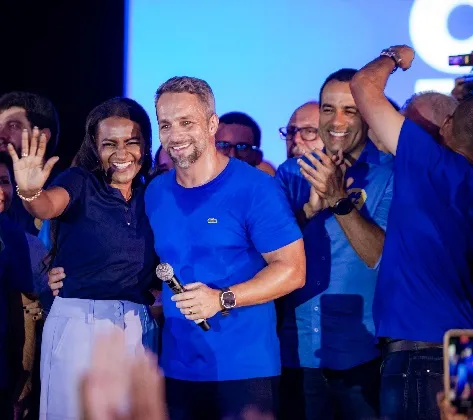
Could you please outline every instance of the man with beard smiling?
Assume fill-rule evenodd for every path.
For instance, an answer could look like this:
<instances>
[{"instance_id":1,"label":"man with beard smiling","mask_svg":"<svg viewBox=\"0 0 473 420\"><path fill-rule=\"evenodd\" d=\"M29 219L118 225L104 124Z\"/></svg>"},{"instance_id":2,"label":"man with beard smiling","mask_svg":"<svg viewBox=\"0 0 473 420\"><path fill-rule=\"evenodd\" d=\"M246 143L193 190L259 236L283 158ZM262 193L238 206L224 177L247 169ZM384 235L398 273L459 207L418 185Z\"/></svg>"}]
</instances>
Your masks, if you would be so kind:
<instances>
[{"instance_id":1,"label":"man with beard smiling","mask_svg":"<svg viewBox=\"0 0 473 420\"><path fill-rule=\"evenodd\" d=\"M352 69L341 69L327 78L320 91L320 109L319 132L325 147L323 151L317 149L301 158L290 159L281 166L291 175L281 182L303 230L307 267L306 285L283 298L283 316L280 332L282 364L282 411L284 419L345 419L376 418L379 407L379 355L376 345L372 315L372 305L377 275L377 268L383 247L387 217L392 195L392 157L379 151L367 136L368 127L358 111L350 91L349 82L357 71Z\"/></svg>"},{"instance_id":2,"label":"man with beard smiling","mask_svg":"<svg viewBox=\"0 0 473 420\"><path fill-rule=\"evenodd\" d=\"M163 286L163 307L166 320L163 329L163 345L160 363L166 378L166 390L171 420L238 418L248 405L278 416L280 359L273 300L303 286L305 282L305 258L300 229L276 180L256 168L217 152L215 139L218 123L212 90L205 81L189 77L173 77L158 88L156 95L156 109L161 143L174 162L175 168L153 180L146 191L146 209L155 237L155 248L162 262L169 263L186 289L184 293L173 296L169 287ZM212 328L204 333L193 321L207 319Z\"/></svg>"}]
</instances>

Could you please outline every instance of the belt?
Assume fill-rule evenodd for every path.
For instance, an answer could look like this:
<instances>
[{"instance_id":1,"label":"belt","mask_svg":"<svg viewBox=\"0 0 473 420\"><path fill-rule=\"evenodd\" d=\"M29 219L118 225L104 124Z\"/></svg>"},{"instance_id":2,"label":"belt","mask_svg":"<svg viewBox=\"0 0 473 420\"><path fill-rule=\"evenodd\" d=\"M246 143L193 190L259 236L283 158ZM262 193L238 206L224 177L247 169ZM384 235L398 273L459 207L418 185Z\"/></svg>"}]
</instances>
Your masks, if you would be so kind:
<instances>
[{"instance_id":1,"label":"belt","mask_svg":"<svg viewBox=\"0 0 473 420\"><path fill-rule=\"evenodd\" d=\"M391 341L386 344L384 350L388 353L396 352L401 351L406 351L419 350L431 348L437 348L441 349L444 346L440 343L426 342L420 341L398 340L394 341Z\"/></svg>"}]
</instances>

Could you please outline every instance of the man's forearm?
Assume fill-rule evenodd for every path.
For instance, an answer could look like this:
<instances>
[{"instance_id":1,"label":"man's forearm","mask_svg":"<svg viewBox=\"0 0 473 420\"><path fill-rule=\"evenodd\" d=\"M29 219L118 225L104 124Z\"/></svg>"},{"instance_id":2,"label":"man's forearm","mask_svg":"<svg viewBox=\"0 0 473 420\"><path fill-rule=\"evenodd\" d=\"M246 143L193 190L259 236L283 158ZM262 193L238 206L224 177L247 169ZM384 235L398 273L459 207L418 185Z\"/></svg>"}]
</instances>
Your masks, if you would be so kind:
<instances>
[{"instance_id":1,"label":"man's forearm","mask_svg":"<svg viewBox=\"0 0 473 420\"><path fill-rule=\"evenodd\" d=\"M276 261L268 265L249 281L230 287L236 297L237 307L256 305L272 301L289 293L301 287L305 284L305 277L306 269L305 260L296 266L288 263Z\"/></svg>"},{"instance_id":2,"label":"man's forearm","mask_svg":"<svg viewBox=\"0 0 473 420\"><path fill-rule=\"evenodd\" d=\"M383 95L389 77L395 66L394 62L391 58L384 56L380 56L369 63L356 73L352 81L351 86L352 89L358 87L363 90L369 90L371 94L377 93Z\"/></svg>"},{"instance_id":3,"label":"man's forearm","mask_svg":"<svg viewBox=\"0 0 473 420\"><path fill-rule=\"evenodd\" d=\"M368 221L354 208L348 215L336 216L337 220L354 250L365 263L370 267L374 267L378 261L382 253L384 242L385 232L378 226Z\"/></svg>"}]
</instances>

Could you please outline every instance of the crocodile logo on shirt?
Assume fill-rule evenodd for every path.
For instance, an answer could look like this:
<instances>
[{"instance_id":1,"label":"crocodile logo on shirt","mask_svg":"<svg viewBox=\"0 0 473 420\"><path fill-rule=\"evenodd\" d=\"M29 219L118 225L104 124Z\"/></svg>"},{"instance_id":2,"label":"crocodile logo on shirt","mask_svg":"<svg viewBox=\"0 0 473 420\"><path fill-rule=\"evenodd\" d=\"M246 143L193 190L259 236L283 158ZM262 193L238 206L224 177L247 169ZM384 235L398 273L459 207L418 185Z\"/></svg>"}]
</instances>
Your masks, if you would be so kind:
<instances>
[{"instance_id":1,"label":"crocodile logo on shirt","mask_svg":"<svg viewBox=\"0 0 473 420\"><path fill-rule=\"evenodd\" d=\"M215 224L219 221L215 218L208 218L207 223L211 224Z\"/></svg>"}]
</instances>

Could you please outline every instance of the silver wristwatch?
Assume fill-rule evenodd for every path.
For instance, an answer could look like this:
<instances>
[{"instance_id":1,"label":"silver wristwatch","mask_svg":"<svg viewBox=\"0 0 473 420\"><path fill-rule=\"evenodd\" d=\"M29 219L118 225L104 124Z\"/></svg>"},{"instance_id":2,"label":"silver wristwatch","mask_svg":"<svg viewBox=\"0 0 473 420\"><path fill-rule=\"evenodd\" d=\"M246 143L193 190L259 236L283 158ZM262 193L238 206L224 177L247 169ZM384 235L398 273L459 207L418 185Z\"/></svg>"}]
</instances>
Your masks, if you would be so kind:
<instances>
[{"instance_id":1,"label":"silver wristwatch","mask_svg":"<svg viewBox=\"0 0 473 420\"><path fill-rule=\"evenodd\" d=\"M390 48L382 50L380 55L383 56L389 57L390 58L394 61L395 65L395 66L391 74L395 72L399 67L401 63L402 60L400 56L396 51L391 48Z\"/></svg>"}]
</instances>

